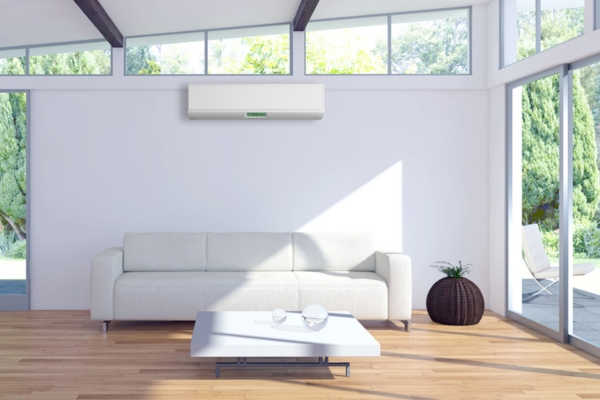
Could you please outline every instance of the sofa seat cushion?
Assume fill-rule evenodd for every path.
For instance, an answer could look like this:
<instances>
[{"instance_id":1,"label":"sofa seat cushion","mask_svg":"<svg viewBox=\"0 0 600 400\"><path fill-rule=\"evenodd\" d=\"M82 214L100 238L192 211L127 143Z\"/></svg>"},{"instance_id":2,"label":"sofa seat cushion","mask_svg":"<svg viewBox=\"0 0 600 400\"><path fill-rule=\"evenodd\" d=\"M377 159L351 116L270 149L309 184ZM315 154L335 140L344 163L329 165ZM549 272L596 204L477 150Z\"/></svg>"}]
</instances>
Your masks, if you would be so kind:
<instances>
[{"instance_id":1,"label":"sofa seat cushion","mask_svg":"<svg viewBox=\"0 0 600 400\"><path fill-rule=\"evenodd\" d=\"M387 283L379 276L372 272L336 271L293 271L298 282L299 300L299 310L310 304L321 304L327 311L349 311L358 319L388 319L388 292Z\"/></svg>"},{"instance_id":2,"label":"sofa seat cushion","mask_svg":"<svg viewBox=\"0 0 600 400\"><path fill-rule=\"evenodd\" d=\"M124 320L195 320L197 312L204 309L204 301L203 290L206 272L180 271L182 272L127 272L122 274L115 283L114 296L114 318Z\"/></svg>"},{"instance_id":3,"label":"sofa seat cushion","mask_svg":"<svg viewBox=\"0 0 600 400\"><path fill-rule=\"evenodd\" d=\"M282 308L286 310L298 310L298 284L295 276L292 272L268 271L252 271L250 272L209 272L205 274L204 302L206 311L271 311L277 308Z\"/></svg>"}]
</instances>

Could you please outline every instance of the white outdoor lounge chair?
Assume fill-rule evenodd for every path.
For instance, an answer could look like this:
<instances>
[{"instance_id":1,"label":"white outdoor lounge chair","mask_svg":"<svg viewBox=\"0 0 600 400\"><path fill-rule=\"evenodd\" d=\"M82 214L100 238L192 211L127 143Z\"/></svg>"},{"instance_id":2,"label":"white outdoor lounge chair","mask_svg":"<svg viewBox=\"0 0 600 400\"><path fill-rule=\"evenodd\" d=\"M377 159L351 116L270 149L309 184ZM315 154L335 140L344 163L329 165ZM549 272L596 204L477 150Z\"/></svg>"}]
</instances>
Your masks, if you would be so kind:
<instances>
[{"instance_id":1,"label":"white outdoor lounge chair","mask_svg":"<svg viewBox=\"0 0 600 400\"><path fill-rule=\"evenodd\" d=\"M526 265L532 274L541 289L525 298L523 300L529 299L545 291L550 294L555 295L547 289L558 282L559 274L559 267L550 263L543 245L539 228L537 224L523 226L522 231L522 246ZM583 264L573 264L573 276L585 275L594 270L596 266L592 263L587 263ZM541 283L545 278L551 282L545 286Z\"/></svg>"}]
</instances>

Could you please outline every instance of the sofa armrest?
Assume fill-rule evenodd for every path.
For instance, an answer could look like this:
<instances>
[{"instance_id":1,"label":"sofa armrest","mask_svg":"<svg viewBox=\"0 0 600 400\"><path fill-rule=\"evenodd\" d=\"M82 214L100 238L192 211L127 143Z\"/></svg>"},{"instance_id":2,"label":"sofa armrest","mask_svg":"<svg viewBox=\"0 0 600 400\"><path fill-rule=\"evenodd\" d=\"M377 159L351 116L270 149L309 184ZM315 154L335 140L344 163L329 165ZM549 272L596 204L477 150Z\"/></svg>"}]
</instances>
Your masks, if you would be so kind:
<instances>
[{"instance_id":1,"label":"sofa armrest","mask_svg":"<svg viewBox=\"0 0 600 400\"><path fill-rule=\"evenodd\" d=\"M120 247L114 247L103 251L92 258L91 265L91 320L98 320L109 321L113 319L113 300L114 286L117 279L123 272L123 249Z\"/></svg>"},{"instance_id":2,"label":"sofa armrest","mask_svg":"<svg viewBox=\"0 0 600 400\"><path fill-rule=\"evenodd\" d=\"M411 319L412 307L412 271L411 260L409 256L398 253L386 253L376 252L376 274L382 277L388 283L388 320L399 320L408 321Z\"/></svg>"}]
</instances>

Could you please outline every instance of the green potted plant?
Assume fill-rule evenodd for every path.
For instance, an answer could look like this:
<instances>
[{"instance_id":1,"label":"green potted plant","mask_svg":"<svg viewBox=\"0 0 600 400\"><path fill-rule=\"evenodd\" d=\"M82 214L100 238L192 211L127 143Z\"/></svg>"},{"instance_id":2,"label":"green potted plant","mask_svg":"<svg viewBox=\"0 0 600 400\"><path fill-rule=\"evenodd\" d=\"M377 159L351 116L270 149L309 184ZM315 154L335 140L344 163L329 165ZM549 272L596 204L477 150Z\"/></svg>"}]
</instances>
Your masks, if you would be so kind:
<instances>
[{"instance_id":1,"label":"green potted plant","mask_svg":"<svg viewBox=\"0 0 600 400\"><path fill-rule=\"evenodd\" d=\"M483 315L485 305L483 296L479 288L471 281L463 276L470 272L470 264L463 264L459 260L457 266L444 261L437 261L429 267L436 268L447 276L441 279L434 284L427 295L426 304L427 310L432 321L442 324L449 325L473 325L479 323Z\"/></svg>"}]
</instances>

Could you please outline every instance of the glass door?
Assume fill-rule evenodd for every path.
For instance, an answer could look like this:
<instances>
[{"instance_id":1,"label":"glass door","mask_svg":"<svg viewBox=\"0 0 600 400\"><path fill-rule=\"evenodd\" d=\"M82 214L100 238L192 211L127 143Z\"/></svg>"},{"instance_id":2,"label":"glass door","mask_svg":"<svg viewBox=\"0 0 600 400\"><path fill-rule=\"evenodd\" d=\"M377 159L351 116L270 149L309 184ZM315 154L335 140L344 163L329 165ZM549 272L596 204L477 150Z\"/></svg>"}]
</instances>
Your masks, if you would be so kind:
<instances>
[{"instance_id":1,"label":"glass door","mask_svg":"<svg viewBox=\"0 0 600 400\"><path fill-rule=\"evenodd\" d=\"M600 348L600 176L600 61L573 70L570 75L572 81L571 108L573 124L572 132L573 136L573 228L572 273L573 277L569 290L572 299L569 325L571 329L569 334L576 339L581 340Z\"/></svg>"},{"instance_id":2,"label":"glass door","mask_svg":"<svg viewBox=\"0 0 600 400\"><path fill-rule=\"evenodd\" d=\"M560 306L561 294L557 285L561 261L559 257L561 221L560 214L561 192L560 90L561 74L556 69L510 85L507 92L509 108L509 204L508 299L509 316L522 322L526 321L547 335L559 339Z\"/></svg>"},{"instance_id":3,"label":"glass door","mask_svg":"<svg viewBox=\"0 0 600 400\"><path fill-rule=\"evenodd\" d=\"M0 310L29 310L28 249L28 203L27 199L28 187L28 134L29 96L27 91L0 91Z\"/></svg>"},{"instance_id":4,"label":"glass door","mask_svg":"<svg viewBox=\"0 0 600 400\"><path fill-rule=\"evenodd\" d=\"M600 357L600 55L568 65L564 65L507 85L507 167L508 180L507 203L508 316L563 343L570 343Z\"/></svg>"}]
</instances>

